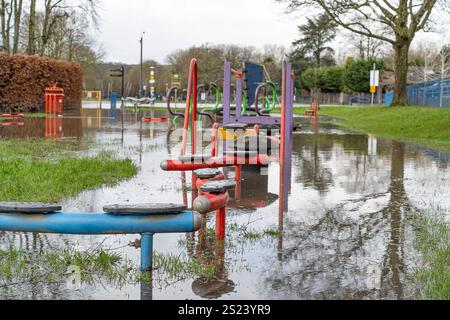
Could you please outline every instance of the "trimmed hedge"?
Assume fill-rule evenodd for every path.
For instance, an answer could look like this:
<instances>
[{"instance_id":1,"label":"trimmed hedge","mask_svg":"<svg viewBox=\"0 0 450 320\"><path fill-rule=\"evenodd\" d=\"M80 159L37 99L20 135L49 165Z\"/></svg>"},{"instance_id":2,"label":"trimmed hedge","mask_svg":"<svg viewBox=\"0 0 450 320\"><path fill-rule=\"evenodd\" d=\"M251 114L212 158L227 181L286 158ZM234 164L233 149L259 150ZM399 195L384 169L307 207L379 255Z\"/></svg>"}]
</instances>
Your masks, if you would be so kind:
<instances>
[{"instance_id":1,"label":"trimmed hedge","mask_svg":"<svg viewBox=\"0 0 450 320\"><path fill-rule=\"evenodd\" d=\"M64 101L64 106L65 110L78 110L81 105L82 79L82 70L80 65L76 63L34 56L29 56L0 54L0 112L4 113L17 112L43 112L45 101L44 91L46 87L50 87L56 81L59 87L63 87L65 96Z\"/></svg>"}]
</instances>

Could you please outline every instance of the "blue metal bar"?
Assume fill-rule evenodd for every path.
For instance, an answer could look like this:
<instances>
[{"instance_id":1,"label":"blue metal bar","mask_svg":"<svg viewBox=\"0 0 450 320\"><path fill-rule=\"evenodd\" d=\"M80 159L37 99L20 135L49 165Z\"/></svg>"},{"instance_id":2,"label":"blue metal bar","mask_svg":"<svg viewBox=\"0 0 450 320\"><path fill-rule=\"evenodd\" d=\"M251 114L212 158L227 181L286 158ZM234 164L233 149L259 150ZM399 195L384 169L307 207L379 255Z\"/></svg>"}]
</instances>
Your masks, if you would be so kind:
<instances>
[{"instance_id":1,"label":"blue metal bar","mask_svg":"<svg viewBox=\"0 0 450 320\"><path fill-rule=\"evenodd\" d=\"M151 233L143 233L141 237L141 270L144 271L150 271L152 270L152 266L153 244L153 234Z\"/></svg>"},{"instance_id":2,"label":"blue metal bar","mask_svg":"<svg viewBox=\"0 0 450 320\"><path fill-rule=\"evenodd\" d=\"M101 213L59 213L44 215L8 214L0 213L0 231L27 232L46 233L65 234L88 235L117 234L169 233L190 232L198 230L201 226L201 217L198 213L190 211L186 211L180 214L172 215L150 216L117 216Z\"/></svg>"}]
</instances>

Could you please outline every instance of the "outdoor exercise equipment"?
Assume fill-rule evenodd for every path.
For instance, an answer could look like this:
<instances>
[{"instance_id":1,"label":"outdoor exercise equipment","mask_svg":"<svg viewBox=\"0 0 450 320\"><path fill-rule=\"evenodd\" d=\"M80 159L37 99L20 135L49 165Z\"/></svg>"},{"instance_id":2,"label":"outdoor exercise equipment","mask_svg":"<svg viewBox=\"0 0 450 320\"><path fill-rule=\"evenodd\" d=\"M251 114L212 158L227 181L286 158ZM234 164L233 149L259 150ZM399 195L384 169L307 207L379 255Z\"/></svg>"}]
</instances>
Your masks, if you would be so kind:
<instances>
[{"instance_id":1,"label":"outdoor exercise equipment","mask_svg":"<svg viewBox=\"0 0 450 320\"><path fill-rule=\"evenodd\" d=\"M97 106L96 107L97 110L101 110L102 108L102 92L98 90L83 90L82 93L83 101L91 101L95 102Z\"/></svg>"},{"instance_id":2,"label":"outdoor exercise equipment","mask_svg":"<svg viewBox=\"0 0 450 320\"><path fill-rule=\"evenodd\" d=\"M59 87L58 88L55 82L54 85L51 87L45 89L45 113L48 114L58 115L62 115L64 111L63 101L64 97L64 89Z\"/></svg>"},{"instance_id":3,"label":"outdoor exercise equipment","mask_svg":"<svg viewBox=\"0 0 450 320\"><path fill-rule=\"evenodd\" d=\"M152 270L153 238L154 234L163 233L179 233L194 232L201 228L202 218L197 212L186 210L186 206L180 205L166 204L120 205L104 206L105 213L63 213L61 206L52 204L34 203L0 203L0 231L84 235L141 234L141 270L146 271Z\"/></svg>"},{"instance_id":4,"label":"outdoor exercise equipment","mask_svg":"<svg viewBox=\"0 0 450 320\"><path fill-rule=\"evenodd\" d=\"M317 102L317 101L314 100L311 105L311 109L310 110L306 110L305 113L306 116L314 116L312 117L316 118L318 117L319 105Z\"/></svg>"},{"instance_id":5,"label":"outdoor exercise equipment","mask_svg":"<svg viewBox=\"0 0 450 320\"><path fill-rule=\"evenodd\" d=\"M292 70L292 65L287 63L283 62L282 79L281 110L281 117L277 117L263 114L259 111L257 101L261 91L265 87L271 86L271 84L258 84L253 82L256 77L253 77L251 70L255 68L260 78L262 71L252 64L246 64L247 68L247 86L251 85L256 86L254 95L249 94L249 105L254 101L256 114L242 114L242 96L239 94L242 90L244 81L242 75L243 71L238 71L232 70L230 62L226 62L224 69L223 109L223 128L229 130L247 130L250 125L254 126L253 135L244 134L242 139L255 140L254 135L258 137L256 146L261 146L260 140L267 139L267 142L275 143L279 142L280 148L280 153L279 157L280 163L280 209L283 213L287 208L287 198L291 185L292 163L292 149L293 117L294 80L295 76ZM233 115L231 112L231 80L234 73L236 80L236 111ZM261 127L270 129L280 127L280 138L269 135L261 135ZM227 150L227 143L225 140L224 145L224 150ZM233 150L238 149L233 145Z\"/></svg>"},{"instance_id":6,"label":"outdoor exercise equipment","mask_svg":"<svg viewBox=\"0 0 450 320\"><path fill-rule=\"evenodd\" d=\"M228 191L236 188L236 182L229 180L220 180L218 181L210 181L201 186L202 195L195 199L193 205L193 209L201 214L205 214L216 211L216 239L225 239L226 221L226 209L229 199Z\"/></svg>"},{"instance_id":7,"label":"outdoor exercise equipment","mask_svg":"<svg viewBox=\"0 0 450 320\"><path fill-rule=\"evenodd\" d=\"M184 113L174 111L171 106L172 99L174 98L177 92L178 88L177 86L173 86L168 90L166 98L167 102L167 109L169 113L172 117L172 121L174 125L178 122L176 121L181 118L184 119L185 115Z\"/></svg>"},{"instance_id":8,"label":"outdoor exercise equipment","mask_svg":"<svg viewBox=\"0 0 450 320\"><path fill-rule=\"evenodd\" d=\"M200 196L193 200L193 208L202 213L206 213L217 210L216 223L218 237L224 237L224 210L229 200L228 190L237 189L240 183L242 166L247 165L268 166L270 157L266 154L260 154L259 149L251 150L227 149L225 143L222 156L218 155L219 123L212 126L211 147L211 155L196 154L196 125L199 114L197 106L198 92L201 87L197 83L198 65L194 58L190 64L188 83L186 107L184 117L184 126L181 151L181 157L176 160L166 160L161 163L161 168L165 171L194 171L192 185L198 188ZM285 200L290 189L291 168L293 116L293 102L294 76L290 64L283 63L283 74L281 110L281 117L260 116L259 114L242 116L240 110L243 97L237 94L236 115L230 116L231 86L231 64L226 62L225 67L224 96L224 129L232 130L234 135L236 130L247 130L249 125L253 124L252 137L266 139L260 133L260 125L281 125L281 138L270 137L281 145L280 156L281 177L280 182L280 198L282 210L286 210ZM227 167L235 167L235 181L224 180L226 176L216 171L209 172L196 170L205 169L225 168ZM243 72L233 71L237 76L237 92L241 92L243 82L242 77ZM252 99L257 100L263 86L255 84L255 93ZM191 133L191 154L187 155L187 147L189 128ZM219 210L223 211L219 215ZM199 173L200 177L195 173Z\"/></svg>"}]
</instances>

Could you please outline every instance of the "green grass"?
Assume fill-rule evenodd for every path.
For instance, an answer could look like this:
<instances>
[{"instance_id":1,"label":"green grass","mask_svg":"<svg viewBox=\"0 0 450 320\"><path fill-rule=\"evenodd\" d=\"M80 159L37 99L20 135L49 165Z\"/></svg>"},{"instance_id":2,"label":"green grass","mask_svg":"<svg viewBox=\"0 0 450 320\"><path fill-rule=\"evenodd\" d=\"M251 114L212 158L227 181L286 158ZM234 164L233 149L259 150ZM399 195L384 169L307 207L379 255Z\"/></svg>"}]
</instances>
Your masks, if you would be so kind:
<instances>
[{"instance_id":1,"label":"green grass","mask_svg":"<svg viewBox=\"0 0 450 320\"><path fill-rule=\"evenodd\" d=\"M42 252L37 254L33 252L24 250L19 250L11 247L7 250L0 250L0 289L11 288L16 288L20 289L22 285L26 285L32 283L38 283L55 284L65 282L72 274L69 270L79 271L79 281L82 283L94 284L99 279L105 279L110 282L120 285L130 281L135 282L139 279L139 270L133 267L131 262L118 253L103 248L99 246L82 251L68 248L60 248Z\"/></svg>"},{"instance_id":2,"label":"green grass","mask_svg":"<svg viewBox=\"0 0 450 320\"><path fill-rule=\"evenodd\" d=\"M450 300L450 232L449 223L445 222L444 217L427 217L416 214L414 219L417 227L416 233L415 248L421 253L422 259L422 266L414 270L414 277L419 286L420 294L419 298L429 300Z\"/></svg>"},{"instance_id":3,"label":"green grass","mask_svg":"<svg viewBox=\"0 0 450 320\"><path fill-rule=\"evenodd\" d=\"M375 106L377 107L322 107L319 114L340 118L339 124L353 130L374 134L383 138L389 138L421 145L427 146L434 149L445 151L450 151L450 108L410 107L402 107L390 108ZM295 113L303 113L306 108L296 108Z\"/></svg>"},{"instance_id":4,"label":"green grass","mask_svg":"<svg viewBox=\"0 0 450 320\"><path fill-rule=\"evenodd\" d=\"M2 182L0 186L0 201L22 201L55 202L74 196L85 190L94 189L104 186L112 186L123 180L136 174L137 168L130 159L115 159L111 153L101 153L92 157L78 157L74 153L77 147L76 142L56 142L37 139L33 140L10 140L0 141L0 177Z\"/></svg>"}]
</instances>

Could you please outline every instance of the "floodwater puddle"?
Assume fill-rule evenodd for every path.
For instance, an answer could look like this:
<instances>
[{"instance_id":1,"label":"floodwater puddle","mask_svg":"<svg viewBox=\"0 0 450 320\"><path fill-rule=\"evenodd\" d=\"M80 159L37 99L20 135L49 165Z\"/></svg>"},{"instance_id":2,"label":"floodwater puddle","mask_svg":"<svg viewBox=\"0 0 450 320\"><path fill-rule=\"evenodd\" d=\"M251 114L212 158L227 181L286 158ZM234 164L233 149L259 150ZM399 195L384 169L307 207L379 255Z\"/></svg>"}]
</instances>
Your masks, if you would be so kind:
<instances>
[{"instance_id":1,"label":"floodwater puddle","mask_svg":"<svg viewBox=\"0 0 450 320\"><path fill-rule=\"evenodd\" d=\"M415 231L410 214L420 212L426 215L436 207L450 212L449 155L397 142L347 131L329 122L300 118L304 130L293 137L292 184L286 213L279 215L279 162L273 161L267 170L244 170L239 201L232 196L227 215L227 239L223 242L215 241L213 214L205 220L206 229L194 235L155 235L155 248L163 263L178 263L180 268L154 270L153 283L128 283L117 286L113 282L87 284L75 290L67 289L66 283L50 284L43 282L25 284L16 288L24 297L36 299L341 299L413 299L418 291L411 275L419 260L419 254L414 247ZM82 116L52 119L36 118L27 119L24 127L0 127L0 138L41 137L51 139L89 140L88 149L79 152L90 154L105 150L133 160L140 169L136 176L115 186L83 192L76 197L62 201L65 212L101 212L104 205L113 203L182 202L191 195L183 185L180 173L164 172L160 169L160 161L179 155L179 139L171 135L170 124L162 123L141 124L139 114L127 111L123 121L114 119L105 111L100 118L95 110L85 110ZM136 242L136 236L77 236L4 233L0 234L2 250L12 245L38 254L59 247L68 246L84 250L100 243L115 250L138 266L139 250L128 244ZM0 288L0 299L13 296ZM181 258L191 262L179 264Z\"/></svg>"}]
</instances>

